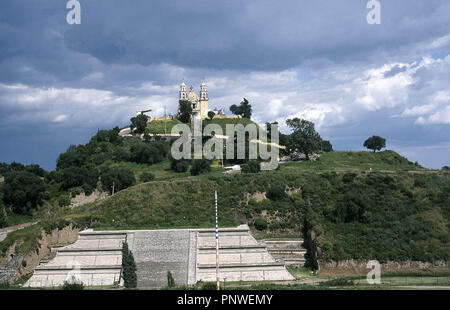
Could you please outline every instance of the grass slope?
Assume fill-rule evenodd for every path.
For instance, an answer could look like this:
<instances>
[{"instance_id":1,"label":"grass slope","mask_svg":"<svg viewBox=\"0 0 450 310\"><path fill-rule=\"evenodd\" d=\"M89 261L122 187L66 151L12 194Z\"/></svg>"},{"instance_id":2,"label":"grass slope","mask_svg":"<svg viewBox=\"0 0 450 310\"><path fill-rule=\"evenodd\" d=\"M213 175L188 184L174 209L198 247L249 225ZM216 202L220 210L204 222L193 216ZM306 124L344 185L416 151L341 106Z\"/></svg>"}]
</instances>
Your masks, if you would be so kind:
<instances>
[{"instance_id":1,"label":"grass slope","mask_svg":"<svg viewBox=\"0 0 450 310\"><path fill-rule=\"evenodd\" d=\"M257 218L263 218L269 223L265 233L275 235L299 235L308 200L313 216L311 223L318 235L318 244L321 249L323 258L336 260L366 258L385 260L415 260L432 261L438 259L450 259L449 232L450 224L450 178L448 173L419 174L406 172L388 173L375 172L347 173L317 173L293 171L289 168L252 175L241 175L223 176L205 175L197 177L188 177L169 181L145 183L123 191L104 201L75 209L69 217L72 221L87 223L102 229L206 227L214 227L213 197L214 189L219 192L219 214L221 226L232 226L248 222L251 226ZM272 186L281 186L297 190L297 194L275 201L267 199L258 202L250 197L252 193L269 191Z\"/></svg>"},{"instance_id":2,"label":"grass slope","mask_svg":"<svg viewBox=\"0 0 450 310\"><path fill-rule=\"evenodd\" d=\"M164 133L164 125L166 128L166 133L170 133L173 127L178 124L184 124L176 118L172 120L167 120L165 126L164 121L160 120L154 120L150 121L147 125L149 132L153 134L156 133L160 134ZM217 118L213 118L212 120L206 119L202 122L204 126L211 124L216 124L220 125L225 135L226 131L226 124L231 124L235 125L237 124L241 124L245 126L249 124L254 124L258 127L260 127L251 120L246 118L238 118L234 119L230 118L225 119ZM186 124L189 125L191 124Z\"/></svg>"},{"instance_id":3,"label":"grass slope","mask_svg":"<svg viewBox=\"0 0 450 310\"><path fill-rule=\"evenodd\" d=\"M439 259L449 259L450 187L450 173L430 171L408 161L391 150L379 153L361 152L333 152L323 154L318 162L297 162L280 165L280 170L262 172L258 174L223 175L221 167L216 165L211 173L193 177L186 173L178 174L170 171L168 161L150 166L126 163L138 175L144 171L150 171L156 175L156 180L126 189L105 200L73 209L63 208L53 210L49 219L41 225L48 227L57 227L69 221L81 227L93 227L99 229L143 229L201 227L214 227L214 189L219 192L219 210L220 226L233 226L243 223L253 224L256 219L263 218L267 223L267 229L258 233L275 236L299 236L307 207L311 207L311 223L318 236L318 243L324 258L337 260L359 258L404 260L409 259L428 261ZM267 192L276 185L293 190L294 194L275 201L267 199L260 201L251 198L253 193ZM13 234L0 244L0 248L4 249L6 243L10 244L22 234L33 233L30 229L25 229L19 234Z\"/></svg>"}]
</instances>

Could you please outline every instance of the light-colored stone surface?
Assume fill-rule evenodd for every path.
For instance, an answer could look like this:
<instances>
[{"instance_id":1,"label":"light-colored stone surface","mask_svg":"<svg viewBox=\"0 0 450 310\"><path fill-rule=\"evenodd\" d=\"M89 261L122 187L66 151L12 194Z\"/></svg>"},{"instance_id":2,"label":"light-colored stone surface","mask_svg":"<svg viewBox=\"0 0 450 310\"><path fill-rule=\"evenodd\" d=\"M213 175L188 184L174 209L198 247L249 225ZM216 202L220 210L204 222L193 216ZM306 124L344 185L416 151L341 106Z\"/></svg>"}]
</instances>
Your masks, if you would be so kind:
<instances>
[{"instance_id":1,"label":"light-colored stone surface","mask_svg":"<svg viewBox=\"0 0 450 310\"><path fill-rule=\"evenodd\" d=\"M242 225L236 228L229 228L219 229L219 277L228 281L253 281L276 280L292 280L294 279L286 269L283 263L277 262L267 250L266 245L258 243L251 235L248 225ZM215 231L212 229L199 230L197 241L197 281L203 281L207 282L216 280L216 264Z\"/></svg>"},{"instance_id":2,"label":"light-colored stone surface","mask_svg":"<svg viewBox=\"0 0 450 310\"><path fill-rule=\"evenodd\" d=\"M188 282L188 272L190 244L190 230L185 229L179 230L145 230L129 232L134 235L132 244L130 248L134 256L137 268L137 281L138 287L145 288L150 288L163 287L167 285L167 272L170 271L175 281L176 285L186 285Z\"/></svg>"},{"instance_id":3,"label":"light-colored stone surface","mask_svg":"<svg viewBox=\"0 0 450 310\"><path fill-rule=\"evenodd\" d=\"M120 282L121 262L121 248L123 241L127 241L132 252L137 266L137 283L139 288L159 288L167 286L167 272L170 271L177 285L193 285L198 281L215 281L216 277L215 265L216 255L214 229L175 229L171 230L139 230L103 232L99 231L85 231L80 233L79 238L74 244L61 248L54 249L58 254L48 263L37 267L34 274L26 285L33 286L56 286L61 285L76 271L82 281L87 285L111 285ZM219 258L220 270L220 278L230 281L294 280L282 263L278 262L268 252L265 244L258 243L251 235L247 224L233 228L223 228L219 230L219 236L220 254Z\"/></svg>"},{"instance_id":4,"label":"light-colored stone surface","mask_svg":"<svg viewBox=\"0 0 450 310\"><path fill-rule=\"evenodd\" d=\"M302 247L303 239L298 238L288 238L284 239L280 238L275 238L271 239L266 239L259 242L266 245L269 252L275 259L275 260L283 262L288 266L304 266L305 262L305 258L306 250Z\"/></svg>"},{"instance_id":5,"label":"light-colored stone surface","mask_svg":"<svg viewBox=\"0 0 450 310\"><path fill-rule=\"evenodd\" d=\"M127 234L123 232L99 232L85 231L79 233L79 239L73 244L60 248L55 248L56 256L46 264L42 264L36 267L34 273L25 286L36 287L50 287L63 285L65 281L70 280L73 275L76 279L82 281L84 285L90 286L119 284L120 280L122 257L121 250L123 242L126 241Z\"/></svg>"}]
</instances>

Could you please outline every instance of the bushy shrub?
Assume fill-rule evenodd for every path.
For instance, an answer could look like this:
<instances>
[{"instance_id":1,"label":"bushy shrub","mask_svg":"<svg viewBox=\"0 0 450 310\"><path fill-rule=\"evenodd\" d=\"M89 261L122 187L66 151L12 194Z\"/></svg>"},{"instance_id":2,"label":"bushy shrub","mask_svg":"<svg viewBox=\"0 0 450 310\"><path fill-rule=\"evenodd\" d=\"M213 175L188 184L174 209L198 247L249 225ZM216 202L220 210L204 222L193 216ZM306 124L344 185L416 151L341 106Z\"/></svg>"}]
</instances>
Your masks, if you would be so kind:
<instances>
[{"instance_id":1,"label":"bushy shrub","mask_svg":"<svg viewBox=\"0 0 450 310\"><path fill-rule=\"evenodd\" d=\"M217 283L215 282L205 282L207 283L202 283L199 285L201 290L216 290L217 288Z\"/></svg>"},{"instance_id":2,"label":"bushy shrub","mask_svg":"<svg viewBox=\"0 0 450 310\"><path fill-rule=\"evenodd\" d=\"M270 200L275 200L273 201L280 200L281 200L287 197L287 195L285 192L285 188L282 186L272 186L268 191L266 195Z\"/></svg>"},{"instance_id":3,"label":"bushy shrub","mask_svg":"<svg viewBox=\"0 0 450 310\"><path fill-rule=\"evenodd\" d=\"M143 182L149 182L154 180L155 179L155 175L153 173L147 172L143 172L140 177L140 181Z\"/></svg>"},{"instance_id":4,"label":"bushy shrub","mask_svg":"<svg viewBox=\"0 0 450 310\"><path fill-rule=\"evenodd\" d=\"M134 174L130 169L122 167L113 167L102 174L101 178L101 182L104 190L105 191L112 193L112 188L114 183L114 188L115 192L122 190L131 186L135 184L135 178Z\"/></svg>"},{"instance_id":5,"label":"bushy shrub","mask_svg":"<svg viewBox=\"0 0 450 310\"><path fill-rule=\"evenodd\" d=\"M61 195L58 201L58 205L61 207L65 207L70 205L71 201L71 200L68 194L65 194Z\"/></svg>"},{"instance_id":6,"label":"bushy shrub","mask_svg":"<svg viewBox=\"0 0 450 310\"><path fill-rule=\"evenodd\" d=\"M72 279L68 281L64 281L64 283L62 287L63 290L82 290L84 289L84 285L81 281L77 281L73 276Z\"/></svg>"},{"instance_id":7,"label":"bushy shrub","mask_svg":"<svg viewBox=\"0 0 450 310\"><path fill-rule=\"evenodd\" d=\"M256 229L261 231L266 229L268 225L266 220L262 218L259 218L255 220L254 225Z\"/></svg>"},{"instance_id":8,"label":"bushy shrub","mask_svg":"<svg viewBox=\"0 0 450 310\"><path fill-rule=\"evenodd\" d=\"M210 168L211 163L209 160L203 159L193 160L192 166L190 171L191 173L191 175L197 175L211 171L211 166Z\"/></svg>"},{"instance_id":9,"label":"bushy shrub","mask_svg":"<svg viewBox=\"0 0 450 310\"><path fill-rule=\"evenodd\" d=\"M246 163L241 165L241 172L244 173L256 173L260 172L261 169L260 164L259 162L255 160L251 160Z\"/></svg>"},{"instance_id":10,"label":"bushy shrub","mask_svg":"<svg viewBox=\"0 0 450 310\"><path fill-rule=\"evenodd\" d=\"M345 183L349 183L353 181L353 180L356 176L356 174L354 173L345 173L342 178L343 182Z\"/></svg>"},{"instance_id":11,"label":"bushy shrub","mask_svg":"<svg viewBox=\"0 0 450 310\"><path fill-rule=\"evenodd\" d=\"M338 278L327 281L321 282L318 284L321 286L333 287L336 286L350 286L354 285L353 281L345 278Z\"/></svg>"},{"instance_id":12,"label":"bushy shrub","mask_svg":"<svg viewBox=\"0 0 450 310\"><path fill-rule=\"evenodd\" d=\"M162 142L154 142L142 143L142 142L134 144L131 148L130 153L130 160L137 163L142 163L151 165L155 163L161 162L167 154L165 143L161 141Z\"/></svg>"},{"instance_id":13,"label":"bushy shrub","mask_svg":"<svg viewBox=\"0 0 450 310\"><path fill-rule=\"evenodd\" d=\"M181 159L177 160L175 159L170 155L169 154L169 158L171 165L171 170L176 171L174 172L182 173L186 172L189 168L191 161L192 160L186 159Z\"/></svg>"}]
</instances>

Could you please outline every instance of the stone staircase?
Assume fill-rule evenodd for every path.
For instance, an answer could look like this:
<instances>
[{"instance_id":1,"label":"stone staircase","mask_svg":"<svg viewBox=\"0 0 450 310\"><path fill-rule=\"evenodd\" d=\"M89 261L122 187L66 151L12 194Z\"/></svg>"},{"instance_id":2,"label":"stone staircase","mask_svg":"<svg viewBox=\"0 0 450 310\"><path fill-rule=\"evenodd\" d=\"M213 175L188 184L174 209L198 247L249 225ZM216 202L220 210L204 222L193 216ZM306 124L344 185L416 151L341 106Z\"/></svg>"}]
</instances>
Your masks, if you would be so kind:
<instances>
[{"instance_id":1,"label":"stone staircase","mask_svg":"<svg viewBox=\"0 0 450 310\"><path fill-rule=\"evenodd\" d=\"M127 242L136 262L137 272L137 287L142 288L161 288L167 286L167 271L171 272L177 286L188 285L193 285L199 281L210 282L216 281L216 270L215 229L171 229L167 230L86 231L79 232L79 239L73 244L64 247L52 248L53 255L43 259L41 264L35 268L34 274L25 285L32 287L47 287L63 285L64 281L69 280L72 276L81 281L87 286L95 286L112 285L120 283L122 257L121 253L122 243ZM220 228L219 233L219 249L220 279L227 282L236 281L293 280L292 275L286 270L284 261L275 259L268 248L278 248L274 243L259 243L251 235L247 224L232 228Z\"/></svg>"},{"instance_id":2,"label":"stone staircase","mask_svg":"<svg viewBox=\"0 0 450 310\"><path fill-rule=\"evenodd\" d=\"M306 250L302 247L303 239L279 238L272 239L268 239L262 240L261 244L265 244L267 247L269 253L278 261L283 262L287 266L297 267L304 266L305 262L305 258Z\"/></svg>"},{"instance_id":3,"label":"stone staircase","mask_svg":"<svg viewBox=\"0 0 450 310\"><path fill-rule=\"evenodd\" d=\"M64 281L70 280L73 276L76 280L82 281L85 286L98 286L119 284L120 280L122 257L121 251L123 242L127 240L127 234L122 232L107 231L99 232L95 232L91 230L87 230L79 233L79 238L75 243L68 246L52 249L53 255L41 261L40 265L36 267L34 273L24 286L33 287L50 287L63 285Z\"/></svg>"},{"instance_id":4,"label":"stone staircase","mask_svg":"<svg viewBox=\"0 0 450 310\"><path fill-rule=\"evenodd\" d=\"M170 230L144 230L128 231L128 237L130 248L133 254L136 263L137 285L140 288L161 288L167 286L167 274L170 270L177 286L188 285L189 276L189 272L192 272L192 268L189 268L190 264L195 264L195 256L194 261L190 261L190 252L195 252L195 241L190 238L190 229L174 229Z\"/></svg>"},{"instance_id":5,"label":"stone staircase","mask_svg":"<svg viewBox=\"0 0 450 310\"><path fill-rule=\"evenodd\" d=\"M251 235L248 225L242 225L236 228L225 228L219 229L219 276L222 281L253 281L276 280L293 280L292 275L287 271L283 262L277 262L268 251L265 244L259 244ZM197 266L196 277L197 281L202 281L207 282L216 281L216 262L215 229L200 229L197 233Z\"/></svg>"}]
</instances>

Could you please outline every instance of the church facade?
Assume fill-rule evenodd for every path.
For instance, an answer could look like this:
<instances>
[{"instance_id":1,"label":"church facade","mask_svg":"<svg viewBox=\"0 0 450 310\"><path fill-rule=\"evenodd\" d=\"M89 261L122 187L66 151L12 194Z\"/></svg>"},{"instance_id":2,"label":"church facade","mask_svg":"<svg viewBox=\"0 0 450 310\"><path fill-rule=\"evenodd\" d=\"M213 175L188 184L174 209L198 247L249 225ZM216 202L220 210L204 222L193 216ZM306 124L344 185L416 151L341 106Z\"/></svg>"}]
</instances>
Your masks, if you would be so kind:
<instances>
[{"instance_id":1,"label":"church facade","mask_svg":"<svg viewBox=\"0 0 450 310\"><path fill-rule=\"evenodd\" d=\"M208 111L208 93L206 85L204 82L201 83L199 96L195 91L191 85L189 92L187 92L186 85L183 80L181 86L180 84L179 99L181 101L189 101L191 104L193 115L197 115L204 119L207 117Z\"/></svg>"}]
</instances>

